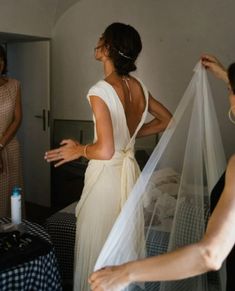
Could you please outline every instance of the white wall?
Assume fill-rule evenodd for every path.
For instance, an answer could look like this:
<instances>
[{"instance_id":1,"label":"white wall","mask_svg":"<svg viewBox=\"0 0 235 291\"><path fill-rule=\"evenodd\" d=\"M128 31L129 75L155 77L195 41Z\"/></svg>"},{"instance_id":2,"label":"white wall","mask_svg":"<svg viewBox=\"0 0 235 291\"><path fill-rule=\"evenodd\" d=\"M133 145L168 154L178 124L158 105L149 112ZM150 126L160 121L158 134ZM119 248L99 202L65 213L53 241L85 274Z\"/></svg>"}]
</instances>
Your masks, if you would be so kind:
<instances>
[{"instance_id":1,"label":"white wall","mask_svg":"<svg viewBox=\"0 0 235 291\"><path fill-rule=\"evenodd\" d=\"M58 0L19 0L0 0L0 32L9 33L20 34L32 36L46 37L50 37L53 26L54 26L56 10Z\"/></svg>"},{"instance_id":2,"label":"white wall","mask_svg":"<svg viewBox=\"0 0 235 291\"><path fill-rule=\"evenodd\" d=\"M138 63L139 70L136 74L141 77L153 95L167 106L173 113L192 76L192 69L199 59L202 52L209 52L217 55L226 66L235 59L235 42L233 36L233 31L235 2L231 0L224 1L218 0L200 0L196 1L180 0L176 1L168 0L95 0L85 0L79 2L70 8L60 19L54 29L52 47L52 80L54 117L69 119L90 119L91 115L89 107L85 97L90 86L102 77L102 68L93 58L93 52L97 39L104 30L106 26L115 21L125 22L134 26L141 33L143 44L143 50ZM226 89L220 81L210 78L222 133L224 144L228 156L235 150L235 140L231 138L234 134L235 129L226 116L228 109L228 101Z\"/></svg>"}]
</instances>

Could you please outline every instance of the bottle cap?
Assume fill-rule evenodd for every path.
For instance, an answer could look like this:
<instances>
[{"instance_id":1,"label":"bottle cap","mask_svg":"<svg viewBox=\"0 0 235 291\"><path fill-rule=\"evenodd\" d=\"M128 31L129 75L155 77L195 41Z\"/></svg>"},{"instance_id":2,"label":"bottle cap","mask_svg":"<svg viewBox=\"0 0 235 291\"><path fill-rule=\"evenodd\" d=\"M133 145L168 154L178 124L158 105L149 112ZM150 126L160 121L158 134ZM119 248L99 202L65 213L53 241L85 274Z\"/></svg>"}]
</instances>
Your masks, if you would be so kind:
<instances>
[{"instance_id":1,"label":"bottle cap","mask_svg":"<svg viewBox=\"0 0 235 291\"><path fill-rule=\"evenodd\" d=\"M20 187L16 187L16 186L13 188L12 195L13 196L15 197L20 195L21 193L20 194L21 188Z\"/></svg>"}]
</instances>

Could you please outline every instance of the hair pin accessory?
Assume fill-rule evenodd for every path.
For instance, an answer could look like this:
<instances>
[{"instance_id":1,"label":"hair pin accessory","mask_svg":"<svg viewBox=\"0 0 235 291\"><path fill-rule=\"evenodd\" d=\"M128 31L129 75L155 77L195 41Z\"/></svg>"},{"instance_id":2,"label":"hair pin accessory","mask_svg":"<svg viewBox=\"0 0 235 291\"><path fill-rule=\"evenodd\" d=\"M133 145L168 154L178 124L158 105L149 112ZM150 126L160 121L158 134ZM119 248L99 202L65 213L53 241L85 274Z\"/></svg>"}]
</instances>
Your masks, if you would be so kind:
<instances>
[{"instance_id":1,"label":"hair pin accessory","mask_svg":"<svg viewBox=\"0 0 235 291\"><path fill-rule=\"evenodd\" d=\"M129 56L128 56L119 50L118 53L123 57L129 59L134 59L132 58Z\"/></svg>"}]
</instances>

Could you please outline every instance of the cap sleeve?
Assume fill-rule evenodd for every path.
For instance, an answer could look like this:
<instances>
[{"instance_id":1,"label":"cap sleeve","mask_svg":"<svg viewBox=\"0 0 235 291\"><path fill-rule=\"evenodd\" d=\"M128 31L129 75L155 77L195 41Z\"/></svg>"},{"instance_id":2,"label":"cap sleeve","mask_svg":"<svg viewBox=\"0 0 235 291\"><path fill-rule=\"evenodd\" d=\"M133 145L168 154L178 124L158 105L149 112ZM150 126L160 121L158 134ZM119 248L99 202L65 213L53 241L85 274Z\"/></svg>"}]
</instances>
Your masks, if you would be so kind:
<instances>
[{"instance_id":1,"label":"cap sleeve","mask_svg":"<svg viewBox=\"0 0 235 291\"><path fill-rule=\"evenodd\" d=\"M108 102L109 100L107 92L104 85L103 86L102 81L99 82L90 88L87 95L87 98L90 104L90 96L97 96L103 100L109 108L109 102Z\"/></svg>"}]
</instances>

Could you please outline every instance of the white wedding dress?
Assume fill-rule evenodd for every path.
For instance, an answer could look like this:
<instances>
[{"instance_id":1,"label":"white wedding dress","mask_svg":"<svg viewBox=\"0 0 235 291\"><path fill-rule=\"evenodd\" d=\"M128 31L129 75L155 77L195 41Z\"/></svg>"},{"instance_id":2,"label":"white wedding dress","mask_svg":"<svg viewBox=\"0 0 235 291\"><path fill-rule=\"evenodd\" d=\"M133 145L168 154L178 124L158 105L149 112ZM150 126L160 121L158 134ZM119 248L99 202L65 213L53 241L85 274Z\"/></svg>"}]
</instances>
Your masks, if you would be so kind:
<instances>
[{"instance_id":1,"label":"white wedding dress","mask_svg":"<svg viewBox=\"0 0 235 291\"><path fill-rule=\"evenodd\" d=\"M85 182L83 192L80 200L76 208L77 223L75 251L74 291L85 291L89 290L88 281L88 276L92 273L95 263L104 244L113 225L129 195L139 175L140 171L134 156L134 146L137 133L142 126L146 118L148 106L148 92L145 86L139 81L142 87L146 102L146 105L141 120L132 137L130 135L123 106L114 88L108 82L101 80L88 91L88 101L90 96L99 96L107 105L110 112L112 122L115 147L115 153L111 160L90 160L85 176ZM94 125L94 131L97 129ZM96 131L95 133L95 141L96 139Z\"/></svg>"}]
</instances>

